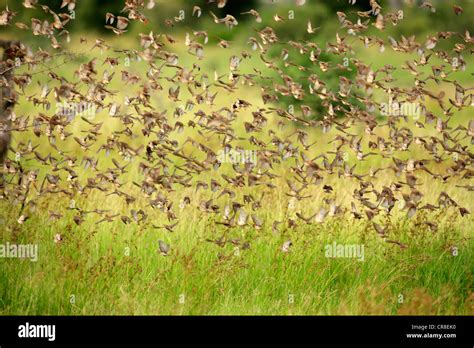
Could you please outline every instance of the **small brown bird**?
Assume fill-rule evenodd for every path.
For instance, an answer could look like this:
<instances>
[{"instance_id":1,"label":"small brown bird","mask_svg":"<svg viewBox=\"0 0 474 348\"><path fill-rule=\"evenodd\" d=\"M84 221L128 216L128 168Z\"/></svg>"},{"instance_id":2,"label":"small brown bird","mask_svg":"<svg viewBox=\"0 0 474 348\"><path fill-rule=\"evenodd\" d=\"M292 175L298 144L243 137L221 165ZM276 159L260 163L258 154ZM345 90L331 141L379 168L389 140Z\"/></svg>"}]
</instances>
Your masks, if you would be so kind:
<instances>
[{"instance_id":1,"label":"small brown bird","mask_svg":"<svg viewBox=\"0 0 474 348\"><path fill-rule=\"evenodd\" d=\"M162 256L168 256L168 255L170 251L170 246L168 244L161 240L158 241L159 246L159 250Z\"/></svg>"}]
</instances>

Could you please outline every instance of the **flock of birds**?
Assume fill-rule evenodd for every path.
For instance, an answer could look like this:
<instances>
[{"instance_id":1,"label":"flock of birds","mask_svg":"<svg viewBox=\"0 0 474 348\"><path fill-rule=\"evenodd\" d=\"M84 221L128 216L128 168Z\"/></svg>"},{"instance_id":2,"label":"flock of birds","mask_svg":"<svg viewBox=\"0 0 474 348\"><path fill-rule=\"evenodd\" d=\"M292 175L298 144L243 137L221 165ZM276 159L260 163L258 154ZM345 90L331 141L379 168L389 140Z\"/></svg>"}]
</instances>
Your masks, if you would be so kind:
<instances>
[{"instance_id":1,"label":"flock of birds","mask_svg":"<svg viewBox=\"0 0 474 348\"><path fill-rule=\"evenodd\" d=\"M267 223L275 233L302 224L317 224L338 216L347 219L367 219L381 237L404 248L406 244L389 238L388 227L383 223L393 210L401 209L410 219L421 211L440 212L449 207L456 208L462 217L470 213L463 202L456 201L446 192L453 183L465 192L468 201L474 188L469 182L473 175L474 119L454 127L456 115L474 105L473 86L463 86L451 76L457 72L468 73L464 56L472 55L474 39L469 32L436 32L420 43L415 37L383 38L385 26L396 25L405 18L402 10L385 11L376 0L370 0L371 9L365 12L353 10L356 0L349 0L346 13L336 12L340 29L324 47L311 40L280 41L277 31L253 8L241 15L252 16L257 28L249 34L246 51L234 52L223 75L209 76L201 66L211 33L197 30L177 38L169 33L140 35L140 50L115 49L102 39L96 39L91 48L86 39L79 40L95 57L78 66L71 81L46 64L61 55L74 56L61 47L70 40L67 28L77 0L62 0L63 13L57 13L35 0L23 0L23 6L30 11L43 10L51 20L32 19L30 24L15 22L15 13L6 8L0 14L0 26L10 26L46 38L53 49L39 49L34 53L23 43L13 41L4 47L8 57L0 64L0 81L4 114L1 119L0 140L11 150L3 156L3 175L0 192L1 198L21 206L17 222L23 224L32 213L40 197L68 197L78 226L91 215L98 216L96 224L120 220L125 224L142 224L172 232L180 222L180 211L187 207L215 217L215 224L227 229L247 226L259 230ZM132 21L148 23L147 13L157 6L153 0L126 0L120 15L107 13L104 26L117 35L124 35ZM311 216L297 210L276 221L266 221L263 211L274 208L274 198L267 202L262 197L284 189L283 196L289 211L296 201L311 204L314 190L319 190L325 197ZM121 128L105 135L102 128L104 124L84 117L73 118L50 107L53 103L89 103L121 124ZM126 214L99 207L91 211L82 210L72 199L89 195L93 190L114 196L130 207ZM354 45L370 48L376 47L382 55L387 47L406 61L398 67L387 64L378 69L356 57ZM413 124L409 116L401 114L379 118L381 103L374 97L378 91L390 96L390 102L419 104L423 113ZM219 151L255 149L258 161L241 163L220 163ZM208 192L210 199L200 200L192 194L175 201L169 195L183 187ZM208 13L216 25L235 30L239 25L238 19L229 14L221 18L215 15L216 11ZM123 57L141 59L147 66L145 77L123 66ZM34 115L16 115L14 106L20 96L35 107ZM261 91L261 102L257 105L238 96L242 87ZM192 67L182 66L173 45L184 45L185 53L193 56ZM439 182L446 187L433 202L427 202L425 196L433 182ZM402 70L414 80L409 87L397 87L393 74ZM350 201L342 201L338 193L349 181L356 184ZM138 166L140 181L129 182L125 179L132 159ZM117 80L127 88L123 102L117 99L110 83ZM8 136L31 131L31 139L17 142L15 149L8 142ZM150 221L148 209L160 209L166 216L165 222ZM250 67L251 73L242 72L251 56L258 56L264 68ZM373 158L383 165L364 172L358 164ZM291 112L279 102L282 97L295 99L298 106ZM308 141L318 131L332 140L327 144ZM327 74L338 75L339 83L336 88L325 83ZM156 95L161 95L175 110L154 104ZM222 39L216 44L223 50L233 50L233 43ZM178 27L182 17L164 20L168 28ZM430 2L424 0L418 11L437 11ZM191 5L193 17L202 18L207 11ZM305 29L310 38L318 32L309 19ZM88 129L79 133L70 130L72 124L79 122ZM169 254L170 246L161 240L158 247L163 255ZM437 221L421 221L426 228L436 232ZM210 0L217 8L225 10L226 0ZM63 218L63 212L50 210L51 220ZM214 100L221 94L231 101L228 106ZM194 135L181 142L177 135L187 131ZM444 87L440 93L430 91L430 83ZM343 77L343 71L353 71L355 78ZM281 251L288 252L292 241L286 241ZM323 111L313 110L314 100L320 103ZM464 15L461 7L453 6L456 15ZM286 21L281 15L275 14L273 22ZM268 54L272 48L282 53L276 57ZM344 158L347 153L358 160L352 163ZM303 79L292 77L291 69L295 69ZM130 145L138 138L143 142L139 147ZM72 154L72 147L80 148L79 156ZM228 242L222 238L212 242L222 245ZM380 177L388 178L384 184L376 184ZM336 189L329 179L342 183ZM48 140L47 145L40 145L39 138ZM323 151L324 145L332 145L331 151ZM239 136L237 129L243 128L245 136ZM219 142L218 149L210 147L213 142ZM55 241L60 243L62 236L57 234ZM305 0L295 4L305 7ZM43 80L35 81L39 73ZM432 130L435 135L423 135Z\"/></svg>"}]
</instances>

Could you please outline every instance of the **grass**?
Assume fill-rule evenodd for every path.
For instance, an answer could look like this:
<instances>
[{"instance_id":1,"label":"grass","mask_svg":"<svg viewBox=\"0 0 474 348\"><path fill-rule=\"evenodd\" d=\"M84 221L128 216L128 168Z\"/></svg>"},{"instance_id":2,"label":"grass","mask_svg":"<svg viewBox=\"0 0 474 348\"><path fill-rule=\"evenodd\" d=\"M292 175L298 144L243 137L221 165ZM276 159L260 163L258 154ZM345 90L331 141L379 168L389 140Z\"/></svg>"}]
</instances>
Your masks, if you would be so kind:
<instances>
[{"instance_id":1,"label":"grass","mask_svg":"<svg viewBox=\"0 0 474 348\"><path fill-rule=\"evenodd\" d=\"M157 315L172 314L386 314L473 314L472 270L474 266L473 248L468 221L453 223L455 211L448 211L444 219L439 219L440 229L435 233L416 226L416 221L407 222L402 219L390 226L390 236L408 243L409 247L405 250L382 241L367 222L347 219L334 219L319 225L301 225L294 229L283 228L279 234L266 227L258 231L250 227L226 231L215 226L211 216L192 210L180 214L181 222L173 233L118 222L96 225L89 219L79 226L71 222L71 212L56 222L48 221L47 214L34 215L22 225L6 223L1 240L25 244L35 241L39 246L39 261L0 259L0 314L56 315L105 314ZM364 244L365 250L364 262L348 258L325 258L324 246L335 242L342 244ZM3 219L13 221L18 211L2 202ZM170 255L165 257L158 252L158 238L172 245ZM240 246L229 243L222 247L208 241L224 235ZM280 248L285 240L293 241L290 253L283 253ZM38 209L50 208L61 203L40 202ZM64 240L57 244L52 241L58 232ZM95 206L97 197L87 199L87 206ZM148 218L159 222L159 212ZM452 254L452 246L458 247L457 257ZM248 250L242 247L244 240L250 244Z\"/></svg>"}]
</instances>

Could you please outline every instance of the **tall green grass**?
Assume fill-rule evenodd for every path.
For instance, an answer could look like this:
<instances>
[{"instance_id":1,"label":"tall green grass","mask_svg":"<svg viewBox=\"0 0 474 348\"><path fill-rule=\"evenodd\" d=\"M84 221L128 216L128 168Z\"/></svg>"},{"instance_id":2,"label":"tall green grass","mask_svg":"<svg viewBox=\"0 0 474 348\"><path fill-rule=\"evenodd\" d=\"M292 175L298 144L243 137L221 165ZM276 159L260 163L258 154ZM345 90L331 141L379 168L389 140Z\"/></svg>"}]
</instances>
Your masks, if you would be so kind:
<instances>
[{"instance_id":1,"label":"tall green grass","mask_svg":"<svg viewBox=\"0 0 474 348\"><path fill-rule=\"evenodd\" d=\"M268 226L257 232L251 227L227 231L212 224L212 218L192 210L183 213L182 220L174 232L144 228L119 222L97 225L90 218L78 227L68 218L51 223L45 214L34 215L21 226L13 223L18 212L2 202L4 225L0 240L20 244L38 243L39 257L37 262L18 259L0 259L0 313L4 315L19 314L75 315L84 314L191 314L437 314L472 314L474 254L469 224L452 225L447 218L436 233L415 226L414 222L401 222L390 227L390 237L408 243L408 248L403 250L380 239L368 222L337 218L317 225L301 225L291 230L284 227L276 234ZM364 244L364 262L351 258L325 258L324 246L335 242L342 244ZM158 238L166 241L171 247L170 256L162 256L158 250ZM221 247L209 241L223 236L234 241ZM294 242L289 253L281 252L281 246L286 239ZM59 243L54 243L54 236L58 232L64 239ZM149 217L155 221L163 220L155 214ZM454 245L458 250L457 257L451 252ZM244 242L250 243L248 248L241 247Z\"/></svg>"}]
</instances>

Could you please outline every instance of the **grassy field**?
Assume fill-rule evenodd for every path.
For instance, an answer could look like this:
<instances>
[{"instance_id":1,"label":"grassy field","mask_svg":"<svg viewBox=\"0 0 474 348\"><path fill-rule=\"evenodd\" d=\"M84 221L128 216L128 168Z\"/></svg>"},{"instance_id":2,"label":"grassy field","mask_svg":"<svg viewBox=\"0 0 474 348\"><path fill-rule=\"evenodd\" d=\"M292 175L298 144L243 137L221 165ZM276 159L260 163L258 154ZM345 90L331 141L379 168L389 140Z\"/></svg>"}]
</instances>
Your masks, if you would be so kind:
<instances>
[{"instance_id":1,"label":"grassy field","mask_svg":"<svg viewBox=\"0 0 474 348\"><path fill-rule=\"evenodd\" d=\"M259 215L265 223L260 230L250 226L228 230L214 224L218 216L198 209L200 202L214 198L221 206L232 201L226 197L216 198L217 193L189 188L178 189L167 196L173 203L180 222L173 232L143 224L123 224L120 220L96 224L100 218L91 213L80 226L74 223L69 197L36 197L33 190L29 199L36 199L25 223L17 223L19 206L0 200L1 241L20 244L36 243L39 247L38 261L0 258L0 315L25 314L62 315L99 314L189 314L194 315L211 314L318 314L322 315L369 314L462 314L474 314L472 215L461 218L454 207L435 214L420 212L410 221L397 207L391 217L377 222L387 226L389 238L407 243L407 249L382 241L369 221L353 219L348 211L340 217L330 218L319 224L306 225L300 221L296 227L280 226L279 231L272 231L272 221L295 218L295 211L307 216L321 207L324 198L332 197L343 204L358 186L355 179L328 177L324 182L333 186L335 192L328 196L319 188L312 189L311 199L290 203L284 178L289 173L283 165L277 173L282 176L274 190L262 187L246 187L238 190L236 200L249 193L258 199L264 192ZM123 189L139 198L129 206L120 198L95 191L75 198L75 204L85 210L100 208L127 215L131 209L147 208L148 220L159 226L167 223L166 214L148 207L149 202L131 182L142 180L138 168L140 159L131 161L124 177L129 182ZM421 175L426 202L433 202L443 190L472 212L474 207L470 193L455 186L466 182L452 180L445 184L431 183L431 177ZM334 243L364 245L364 260L325 257L325 246ZM202 61L203 69L212 75L214 69L224 72L229 60L216 49L208 49L208 56L221 58ZM52 151L44 137L36 139L30 132L14 133L14 147L31 139L43 155ZM104 113L95 116L94 122L105 121L98 143L121 126ZM331 134L313 131L309 142L319 141L314 154L327 150ZM238 96L256 106L261 104L257 88L240 88ZM33 115L40 111L23 99L15 110L18 115ZM72 154L82 156L83 152L72 139L57 142ZM119 101L137 85L126 89L117 80L111 87L118 92L115 100ZM49 170L34 161L22 160L24 169L39 169L40 176ZM382 159L374 156L357 167L362 171L381 164ZM216 100L217 107L229 104L237 95L221 93ZM395 179L387 174L373 181L378 190ZM162 256L158 250L158 240L163 240L171 246L169 256ZM58 67L62 75L72 77L77 64ZM78 119L69 130L79 135L86 125ZM252 119L248 113L242 113L237 134L244 136L243 121ZM153 95L153 102L168 108L165 96ZM95 174L90 169L78 168L81 180ZM49 219L49 211L60 211L65 216L57 221ZM191 197L191 205L179 209L180 199L185 196ZM429 220L438 223L438 231L433 231L421 222ZM209 183L214 174L204 173L195 179ZM290 239L293 244L289 253L282 252L282 244ZM110 158L100 157L99 167L104 170L110 163ZM454 122L464 123L470 117L465 111ZM130 67L131 72L144 73L139 63ZM200 137L186 132L174 138L182 142L187 136ZM146 139L137 137L131 146L146 144ZM394 62L397 58L391 57L375 64ZM415 158L419 155L414 151L402 155ZM215 138L207 146L219 148ZM54 242L56 233L64 239L59 243ZM425 134L435 134L433 129L425 129ZM290 126L283 134L295 132ZM95 155L96 145L88 154ZM213 242L224 239L226 243Z\"/></svg>"},{"instance_id":2,"label":"grassy field","mask_svg":"<svg viewBox=\"0 0 474 348\"><path fill-rule=\"evenodd\" d=\"M444 216L441 228L435 233L416 226L414 222L400 222L392 226L390 236L407 242L409 247L404 250L382 241L368 223L341 219L316 226L302 226L275 234L268 227L256 232L252 227L226 232L216 229L208 216L192 211L180 214L182 221L173 233L158 231L117 222L98 226L86 221L80 227L69 221L50 222L45 214L34 215L23 225L5 226L1 240L27 244L33 241L39 244L39 261L7 259L1 261L1 314L10 314L257 314L473 314L472 272L474 261L472 240L467 237L471 231L469 222L453 223L454 214ZM362 243L365 247L364 260L326 258L323 246L334 243ZM225 235L232 240L248 241L249 248L229 243L222 247L208 241ZM165 258L158 251L157 239L165 239L171 246L171 254ZM15 221L15 212L2 204L3 220ZM290 238L293 243L290 254L281 253L281 244ZM64 237L60 245L52 242L57 232ZM269 215L280 215L284 208L278 205ZM52 204L45 203L38 210L50 209ZM452 246L458 247L457 257L453 255ZM88 197L88 204L94 204L94 197ZM104 206L115 203L110 199Z\"/></svg>"}]
</instances>

